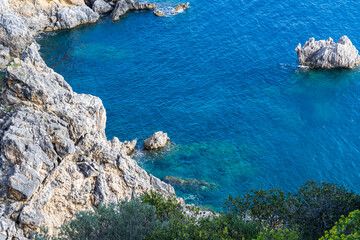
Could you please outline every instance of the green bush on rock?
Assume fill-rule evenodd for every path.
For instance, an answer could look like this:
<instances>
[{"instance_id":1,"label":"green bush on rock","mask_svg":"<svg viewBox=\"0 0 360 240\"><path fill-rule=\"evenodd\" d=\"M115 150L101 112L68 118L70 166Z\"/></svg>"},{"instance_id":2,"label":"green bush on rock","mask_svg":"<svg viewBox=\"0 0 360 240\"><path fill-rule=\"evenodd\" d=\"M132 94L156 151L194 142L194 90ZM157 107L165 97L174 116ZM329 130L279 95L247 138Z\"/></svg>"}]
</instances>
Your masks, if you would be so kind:
<instances>
[{"instance_id":1,"label":"green bush on rock","mask_svg":"<svg viewBox=\"0 0 360 240\"><path fill-rule=\"evenodd\" d=\"M198 207L181 205L176 196L164 196L155 192L151 192L138 199L122 202L116 205L100 206L91 211L79 212L73 220L64 224L60 229L59 236L50 238L46 233L33 235L35 239L41 240L58 239L88 239L127 239L170 240L174 239L183 240L221 239L262 240L297 240L302 239L306 240L319 239L327 231L325 235L321 240L340 239L358 239L360 223L360 212L355 209L360 209L360 196L342 187L332 184L309 181L295 193L286 193L278 189L252 191L242 197L233 198L231 195L224 203L225 212L220 213L208 212L204 215ZM341 217L332 230L329 230L342 215L347 215L352 211L348 218Z\"/></svg>"}]
</instances>

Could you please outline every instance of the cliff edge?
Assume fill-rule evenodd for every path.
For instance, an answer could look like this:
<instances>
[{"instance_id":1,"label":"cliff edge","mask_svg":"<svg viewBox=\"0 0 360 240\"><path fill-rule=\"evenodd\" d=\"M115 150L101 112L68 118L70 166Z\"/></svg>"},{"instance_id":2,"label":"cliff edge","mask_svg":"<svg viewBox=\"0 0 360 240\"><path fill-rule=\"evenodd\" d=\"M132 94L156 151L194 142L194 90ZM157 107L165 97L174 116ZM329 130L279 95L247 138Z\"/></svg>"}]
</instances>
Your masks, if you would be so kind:
<instances>
[{"instance_id":1,"label":"cliff edge","mask_svg":"<svg viewBox=\"0 0 360 240\"><path fill-rule=\"evenodd\" d=\"M122 199L135 197L152 190L168 195L174 194L173 188L145 171L128 155L134 148L135 142L121 142L116 138L108 141L105 134L106 112L100 99L90 95L75 93L63 78L46 65L38 52L39 48L32 36L38 32L73 27L84 23L96 21L100 16L81 1L40 1L34 4L29 1L14 1L0 0L0 64L6 65L6 76L0 100L0 151L1 155L0 188L0 239L27 239L32 231L36 231L41 226L47 227L51 233L56 233L56 229L65 221L71 219L76 212L94 207L100 204L115 203ZM22 8L20 4L28 6Z\"/></svg>"}]
</instances>

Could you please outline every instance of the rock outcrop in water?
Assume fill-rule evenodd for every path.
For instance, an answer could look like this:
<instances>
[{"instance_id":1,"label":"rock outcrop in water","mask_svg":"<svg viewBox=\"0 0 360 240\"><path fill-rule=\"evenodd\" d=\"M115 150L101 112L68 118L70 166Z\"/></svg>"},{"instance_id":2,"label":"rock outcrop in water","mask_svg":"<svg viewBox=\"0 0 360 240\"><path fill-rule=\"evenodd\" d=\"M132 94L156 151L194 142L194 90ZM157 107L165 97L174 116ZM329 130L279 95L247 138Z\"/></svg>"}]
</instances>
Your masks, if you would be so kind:
<instances>
[{"instance_id":1,"label":"rock outcrop in water","mask_svg":"<svg viewBox=\"0 0 360 240\"><path fill-rule=\"evenodd\" d=\"M174 11L173 15L174 14L176 14L185 10L189 7L189 2L185 3L179 3L179 4L175 6Z\"/></svg>"},{"instance_id":2,"label":"rock outcrop in water","mask_svg":"<svg viewBox=\"0 0 360 240\"><path fill-rule=\"evenodd\" d=\"M164 17L165 15L161 10L157 9L155 9L153 13L155 13L153 14L159 17Z\"/></svg>"},{"instance_id":3,"label":"rock outcrop in water","mask_svg":"<svg viewBox=\"0 0 360 240\"><path fill-rule=\"evenodd\" d=\"M315 38L310 38L302 48L300 42L295 50L297 54L299 63L304 66L308 66L316 68L350 68L360 63L360 56L358 53L358 51L347 36L344 36L339 39L338 43L335 43L332 38L326 40L315 41Z\"/></svg>"},{"instance_id":4,"label":"rock outcrop in water","mask_svg":"<svg viewBox=\"0 0 360 240\"><path fill-rule=\"evenodd\" d=\"M157 7L155 6L157 5L150 3L140 3L139 1L127 0L118 0L116 4L115 8L112 13L112 18L114 21L119 20L120 17L130 10L151 10Z\"/></svg>"},{"instance_id":5,"label":"rock outcrop in water","mask_svg":"<svg viewBox=\"0 0 360 240\"><path fill-rule=\"evenodd\" d=\"M52 234L63 222L72 218L76 212L94 207L100 204L113 203L125 198L131 198L152 190L168 195L174 194L174 189L169 185L146 173L129 155L135 148L136 140L129 142L121 142L116 138L108 141L105 134L106 112L100 99L90 95L75 93L62 77L47 66L39 54L38 46L32 38L34 34L40 31L62 28L70 28L82 23L94 21L99 15L86 6L71 6L48 2L39 2L46 5L32 5L26 1L21 1L23 5L30 6L25 14L26 9L20 9L20 1L14 0L8 10L7 0L0 0L0 53L0 65L7 65L5 82L0 99L0 224L0 239L27 239L31 231L35 231L41 226L47 227ZM10 56L14 58L9 64ZM42 18L44 21L36 25Z\"/></svg>"},{"instance_id":6,"label":"rock outcrop in water","mask_svg":"<svg viewBox=\"0 0 360 240\"><path fill-rule=\"evenodd\" d=\"M150 150L152 150L164 147L168 142L170 139L167 134L161 131L157 131L159 132L156 132L151 136L145 140L144 140L143 144L145 149Z\"/></svg>"},{"instance_id":7,"label":"rock outcrop in water","mask_svg":"<svg viewBox=\"0 0 360 240\"><path fill-rule=\"evenodd\" d=\"M189 2L186 3L180 3L173 8L171 9L173 10L169 11L171 12L166 14L167 16L171 15L175 15L179 13L184 11L185 10L189 7ZM159 9L155 9L153 13L155 15L159 17L165 17L165 14L164 12Z\"/></svg>"}]
</instances>

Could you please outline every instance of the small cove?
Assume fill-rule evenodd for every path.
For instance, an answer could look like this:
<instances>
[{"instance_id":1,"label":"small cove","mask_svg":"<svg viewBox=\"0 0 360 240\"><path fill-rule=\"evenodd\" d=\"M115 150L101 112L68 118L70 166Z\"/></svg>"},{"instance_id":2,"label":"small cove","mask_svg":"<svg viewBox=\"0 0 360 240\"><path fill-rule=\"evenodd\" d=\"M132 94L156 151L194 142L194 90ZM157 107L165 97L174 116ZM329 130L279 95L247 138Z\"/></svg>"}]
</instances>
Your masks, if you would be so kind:
<instances>
[{"instance_id":1,"label":"small cove","mask_svg":"<svg viewBox=\"0 0 360 240\"><path fill-rule=\"evenodd\" d=\"M304 43L309 37L322 38L332 37L336 40L344 34L348 35L356 47L360 49L360 17L356 14L360 4L348 1L341 1L337 4L307 0L301 3L291 0L286 2L270 1L207 2L200 0L194 0L186 12L167 18L157 18L150 12L134 12L126 15L118 22L113 23L108 17L101 19L99 23L43 35L38 40L41 46L41 54L48 65L61 74L76 92L92 94L101 98L107 111L107 139L117 136L121 141L139 138L138 148L141 149L142 140L159 130L166 131L175 144L161 152L152 153L140 152L135 156L140 165L154 175L163 179L168 176L200 180L215 184L219 187L207 188L174 185L178 194L188 202L219 208L228 194L243 194L252 189L279 187L285 190L293 190L309 179L341 183L359 192L360 168L359 138L360 69L323 71L297 68L295 48L299 42ZM173 5L177 2L167 2L164 6Z\"/></svg>"}]
</instances>

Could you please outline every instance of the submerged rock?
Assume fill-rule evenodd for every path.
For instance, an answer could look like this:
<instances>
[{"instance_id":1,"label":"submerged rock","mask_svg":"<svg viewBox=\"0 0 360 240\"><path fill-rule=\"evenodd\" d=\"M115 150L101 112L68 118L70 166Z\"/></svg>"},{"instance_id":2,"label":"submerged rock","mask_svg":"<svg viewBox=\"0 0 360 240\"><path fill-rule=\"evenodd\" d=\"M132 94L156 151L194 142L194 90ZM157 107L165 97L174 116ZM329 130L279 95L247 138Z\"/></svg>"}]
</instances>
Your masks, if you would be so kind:
<instances>
[{"instance_id":1,"label":"submerged rock","mask_svg":"<svg viewBox=\"0 0 360 240\"><path fill-rule=\"evenodd\" d=\"M218 186L217 184L204 181L202 181L195 179L185 179L178 177L170 176L166 176L164 179L164 181L168 183L177 185L182 186L200 189L202 190L206 190L211 189L218 188Z\"/></svg>"},{"instance_id":2,"label":"submerged rock","mask_svg":"<svg viewBox=\"0 0 360 240\"><path fill-rule=\"evenodd\" d=\"M161 131L157 132L156 132L151 136L145 140L144 140L143 144L145 149L150 150L152 150L164 147L168 142L170 139L167 134L168 133L164 133Z\"/></svg>"},{"instance_id":3,"label":"submerged rock","mask_svg":"<svg viewBox=\"0 0 360 240\"><path fill-rule=\"evenodd\" d=\"M93 11L94 11L100 14L103 14L111 12L114 8L108 3L103 0L97 0L93 3L92 7Z\"/></svg>"},{"instance_id":4,"label":"submerged rock","mask_svg":"<svg viewBox=\"0 0 360 240\"><path fill-rule=\"evenodd\" d=\"M185 10L189 7L189 2L185 3L180 3L174 7L174 14L176 14Z\"/></svg>"},{"instance_id":5,"label":"submerged rock","mask_svg":"<svg viewBox=\"0 0 360 240\"><path fill-rule=\"evenodd\" d=\"M358 51L347 36L344 36L339 39L338 43L335 43L331 37L327 41L323 40L315 41L315 38L310 38L302 48L300 42L295 50L296 51L299 63L304 66L308 66L316 68L350 68L360 63L360 56L358 53Z\"/></svg>"},{"instance_id":6,"label":"submerged rock","mask_svg":"<svg viewBox=\"0 0 360 240\"><path fill-rule=\"evenodd\" d=\"M112 13L112 18L114 21L119 20L120 17L130 10L151 10L157 7L155 6L157 5L150 3L140 3L139 1L127 0L120 0L118 1L117 2L115 8Z\"/></svg>"},{"instance_id":7,"label":"submerged rock","mask_svg":"<svg viewBox=\"0 0 360 240\"><path fill-rule=\"evenodd\" d=\"M155 13L153 14L159 17L164 17L165 16L163 12L158 9L155 9L153 13Z\"/></svg>"},{"instance_id":8,"label":"submerged rock","mask_svg":"<svg viewBox=\"0 0 360 240\"><path fill-rule=\"evenodd\" d=\"M58 22L57 20L56 26L61 29L72 28L78 25L86 23L91 23L96 22L99 18L100 17L98 13L94 12L93 10L86 6L76 6L74 7L68 7L60 9L57 14Z\"/></svg>"}]
</instances>

